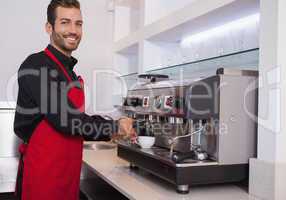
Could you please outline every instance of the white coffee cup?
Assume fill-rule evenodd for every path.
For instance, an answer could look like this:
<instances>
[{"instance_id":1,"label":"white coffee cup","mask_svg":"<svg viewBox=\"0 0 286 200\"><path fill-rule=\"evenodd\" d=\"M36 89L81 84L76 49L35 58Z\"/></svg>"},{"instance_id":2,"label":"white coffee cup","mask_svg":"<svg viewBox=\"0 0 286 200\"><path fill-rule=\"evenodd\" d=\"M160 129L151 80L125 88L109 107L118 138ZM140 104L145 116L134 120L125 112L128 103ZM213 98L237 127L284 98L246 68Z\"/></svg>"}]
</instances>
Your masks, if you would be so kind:
<instances>
[{"instance_id":1,"label":"white coffee cup","mask_svg":"<svg viewBox=\"0 0 286 200\"><path fill-rule=\"evenodd\" d=\"M137 141L138 139L138 142L142 149L143 148L150 148L154 145L155 141L155 137L147 136L138 136Z\"/></svg>"}]
</instances>

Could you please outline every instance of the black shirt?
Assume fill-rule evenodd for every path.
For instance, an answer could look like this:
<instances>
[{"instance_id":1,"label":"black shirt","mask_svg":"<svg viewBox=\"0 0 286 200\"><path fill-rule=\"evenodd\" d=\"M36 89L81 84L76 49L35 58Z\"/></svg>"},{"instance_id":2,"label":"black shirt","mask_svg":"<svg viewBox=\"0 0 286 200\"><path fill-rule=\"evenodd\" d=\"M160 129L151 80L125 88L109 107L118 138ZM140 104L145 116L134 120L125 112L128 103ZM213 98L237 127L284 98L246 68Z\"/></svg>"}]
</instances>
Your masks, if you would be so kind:
<instances>
[{"instance_id":1,"label":"black shirt","mask_svg":"<svg viewBox=\"0 0 286 200\"><path fill-rule=\"evenodd\" d=\"M67 92L72 85L80 88L80 84L76 75L73 69L77 62L75 58L66 56L51 45L48 45L48 50L53 53L56 58L62 63L72 80L70 84L67 79L54 61L47 56L44 51L30 55L21 65L18 72L18 81L19 87L14 125L14 130L17 136L26 142L28 142L34 130L37 126L44 118L60 133L73 136L82 136L86 139L105 139L110 138L111 134L117 131L117 123L111 120L107 120L98 115L90 116L85 113L77 110L67 97Z\"/></svg>"}]
</instances>

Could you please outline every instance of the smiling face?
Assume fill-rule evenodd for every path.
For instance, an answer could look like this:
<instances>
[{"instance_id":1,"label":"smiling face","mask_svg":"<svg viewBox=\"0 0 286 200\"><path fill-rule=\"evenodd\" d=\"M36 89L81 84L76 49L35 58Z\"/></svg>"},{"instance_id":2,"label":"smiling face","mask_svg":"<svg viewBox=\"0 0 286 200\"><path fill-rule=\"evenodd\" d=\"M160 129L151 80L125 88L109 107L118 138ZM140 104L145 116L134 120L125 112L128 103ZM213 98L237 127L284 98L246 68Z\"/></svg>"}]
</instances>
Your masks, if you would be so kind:
<instances>
[{"instance_id":1,"label":"smiling face","mask_svg":"<svg viewBox=\"0 0 286 200\"><path fill-rule=\"evenodd\" d=\"M52 45L67 56L71 56L72 51L76 50L81 40L82 34L82 23L83 25L82 17L80 9L76 8L71 8L57 7L56 10L56 17L55 22L53 27L50 23L46 23L46 30L47 32L50 36L51 41L51 45Z\"/></svg>"}]
</instances>

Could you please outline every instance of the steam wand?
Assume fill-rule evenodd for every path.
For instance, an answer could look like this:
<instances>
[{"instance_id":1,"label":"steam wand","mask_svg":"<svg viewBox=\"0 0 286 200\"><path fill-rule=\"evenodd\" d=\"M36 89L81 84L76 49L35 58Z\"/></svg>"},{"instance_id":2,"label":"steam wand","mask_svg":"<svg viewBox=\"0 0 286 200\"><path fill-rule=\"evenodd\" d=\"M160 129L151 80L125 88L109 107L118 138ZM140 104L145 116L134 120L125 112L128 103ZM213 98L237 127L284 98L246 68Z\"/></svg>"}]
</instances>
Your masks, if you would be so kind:
<instances>
[{"instance_id":1,"label":"steam wand","mask_svg":"<svg viewBox=\"0 0 286 200\"><path fill-rule=\"evenodd\" d=\"M204 126L201 126L200 129L197 130L193 132L186 135L174 137L175 138L169 139L169 140L168 142L170 146L170 156L171 156L173 155L174 147L176 141L182 138L190 137L196 134L201 132L204 128Z\"/></svg>"}]
</instances>

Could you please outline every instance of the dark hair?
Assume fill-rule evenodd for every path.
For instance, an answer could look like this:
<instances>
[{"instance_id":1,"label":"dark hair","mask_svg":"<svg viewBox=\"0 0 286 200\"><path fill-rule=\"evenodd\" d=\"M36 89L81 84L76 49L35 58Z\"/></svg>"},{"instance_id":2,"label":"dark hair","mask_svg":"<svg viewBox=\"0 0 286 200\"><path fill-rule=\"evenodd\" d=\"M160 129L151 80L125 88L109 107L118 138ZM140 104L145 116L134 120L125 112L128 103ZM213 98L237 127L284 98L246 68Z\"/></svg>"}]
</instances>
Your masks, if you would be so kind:
<instances>
[{"instance_id":1,"label":"dark hair","mask_svg":"<svg viewBox=\"0 0 286 200\"><path fill-rule=\"evenodd\" d=\"M71 8L76 8L80 9L80 4L78 0L51 0L51 1L47 9L47 21L53 26L54 26L56 18L56 10L58 7Z\"/></svg>"}]
</instances>

